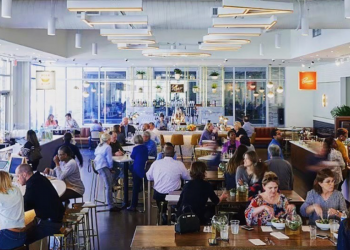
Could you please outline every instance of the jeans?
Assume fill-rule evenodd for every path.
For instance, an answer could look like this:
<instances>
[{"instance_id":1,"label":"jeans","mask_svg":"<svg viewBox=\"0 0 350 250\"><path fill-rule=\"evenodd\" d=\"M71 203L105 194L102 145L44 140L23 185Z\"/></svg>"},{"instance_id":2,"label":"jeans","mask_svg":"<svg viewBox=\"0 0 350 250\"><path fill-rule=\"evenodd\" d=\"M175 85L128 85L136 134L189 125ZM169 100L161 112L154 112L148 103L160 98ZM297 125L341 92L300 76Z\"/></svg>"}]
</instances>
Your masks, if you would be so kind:
<instances>
[{"instance_id":1,"label":"jeans","mask_svg":"<svg viewBox=\"0 0 350 250\"><path fill-rule=\"evenodd\" d=\"M9 230L3 229L5 230L0 230L0 250L4 250L16 248L24 245L25 244L26 234L25 232L14 232Z\"/></svg>"},{"instance_id":2,"label":"jeans","mask_svg":"<svg viewBox=\"0 0 350 250\"><path fill-rule=\"evenodd\" d=\"M26 246L38 240L40 240L48 236L51 236L59 232L61 227L62 227L62 223L59 223L42 220L36 218L33 223L33 224L27 231L27 238L25 242Z\"/></svg>"},{"instance_id":3,"label":"jeans","mask_svg":"<svg viewBox=\"0 0 350 250\"><path fill-rule=\"evenodd\" d=\"M136 206L137 208L138 200L138 195L140 191L140 189L142 178L141 178L134 172L132 173L133 179L133 185L132 196L132 200L131 207L135 208Z\"/></svg>"},{"instance_id":4,"label":"jeans","mask_svg":"<svg viewBox=\"0 0 350 250\"><path fill-rule=\"evenodd\" d=\"M101 176L105 183L106 198L108 205L109 208L113 208L113 197L112 193L113 181L113 176L109 168L108 167L104 167L104 168L97 170L100 176Z\"/></svg>"}]
</instances>

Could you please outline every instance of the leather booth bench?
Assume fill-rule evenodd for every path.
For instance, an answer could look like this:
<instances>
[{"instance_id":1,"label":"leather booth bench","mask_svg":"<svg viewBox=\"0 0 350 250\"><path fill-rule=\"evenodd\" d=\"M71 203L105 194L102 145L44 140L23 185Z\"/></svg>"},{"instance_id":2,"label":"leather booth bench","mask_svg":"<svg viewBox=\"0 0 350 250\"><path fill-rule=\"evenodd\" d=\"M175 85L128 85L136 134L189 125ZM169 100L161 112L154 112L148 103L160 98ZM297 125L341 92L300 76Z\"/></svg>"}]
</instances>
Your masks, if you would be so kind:
<instances>
[{"instance_id":1,"label":"leather booth bench","mask_svg":"<svg viewBox=\"0 0 350 250\"><path fill-rule=\"evenodd\" d=\"M77 144L77 145L82 146L88 146L89 142L90 132L90 128L88 127L83 127L81 128L80 129L80 134L75 136L75 140Z\"/></svg>"},{"instance_id":2,"label":"leather booth bench","mask_svg":"<svg viewBox=\"0 0 350 250\"><path fill-rule=\"evenodd\" d=\"M254 146L259 147L265 147L267 148L269 143L270 143L272 139L271 134L272 130L276 127L256 127L254 128L256 133L255 141L253 144Z\"/></svg>"}]
</instances>

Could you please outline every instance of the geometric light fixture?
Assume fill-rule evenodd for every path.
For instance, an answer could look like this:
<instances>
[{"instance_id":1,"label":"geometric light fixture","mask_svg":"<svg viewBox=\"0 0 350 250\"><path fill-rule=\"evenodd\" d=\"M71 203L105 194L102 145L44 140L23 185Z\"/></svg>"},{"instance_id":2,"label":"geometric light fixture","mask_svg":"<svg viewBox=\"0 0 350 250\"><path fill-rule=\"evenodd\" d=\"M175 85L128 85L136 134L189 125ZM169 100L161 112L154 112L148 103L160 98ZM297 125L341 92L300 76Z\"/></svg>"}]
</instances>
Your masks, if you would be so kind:
<instances>
[{"instance_id":1,"label":"geometric light fixture","mask_svg":"<svg viewBox=\"0 0 350 250\"><path fill-rule=\"evenodd\" d=\"M91 16L87 17L84 11L81 15L81 20L91 27L95 25L107 25L128 24L133 24L135 25L140 24L140 25L149 23L148 22L148 17L145 15L127 15L123 16L121 15L117 16L113 15L103 16Z\"/></svg>"},{"instance_id":2,"label":"geometric light fixture","mask_svg":"<svg viewBox=\"0 0 350 250\"><path fill-rule=\"evenodd\" d=\"M176 49L159 49L157 50L148 50L142 51L142 53L144 56L151 57L207 57L211 56L211 54L206 52L203 52L198 50Z\"/></svg>"},{"instance_id":3,"label":"geometric light fixture","mask_svg":"<svg viewBox=\"0 0 350 250\"><path fill-rule=\"evenodd\" d=\"M118 37L108 36L107 39L113 43L116 44L155 44L156 42L154 38L155 37L143 36L134 36L122 37Z\"/></svg>"},{"instance_id":4,"label":"geometric light fixture","mask_svg":"<svg viewBox=\"0 0 350 250\"><path fill-rule=\"evenodd\" d=\"M97 43L92 43L92 55L97 55L98 51Z\"/></svg>"},{"instance_id":5,"label":"geometric light fixture","mask_svg":"<svg viewBox=\"0 0 350 250\"><path fill-rule=\"evenodd\" d=\"M101 29L100 31L100 35L103 36L152 36L152 33L150 28L146 28L148 29Z\"/></svg>"},{"instance_id":6,"label":"geometric light fixture","mask_svg":"<svg viewBox=\"0 0 350 250\"><path fill-rule=\"evenodd\" d=\"M110 11L108 12L117 11L141 11L143 10L142 5L142 0L119 1L113 1L109 0L107 1L103 0L95 1L72 1L68 0L67 3L67 9L70 11L99 11L103 12Z\"/></svg>"},{"instance_id":7,"label":"geometric light fixture","mask_svg":"<svg viewBox=\"0 0 350 250\"><path fill-rule=\"evenodd\" d=\"M306 1L304 1L304 4L301 21L301 27L302 35L304 36L308 36L309 34L309 24L308 13L308 9L306 3Z\"/></svg>"},{"instance_id":8,"label":"geometric light fixture","mask_svg":"<svg viewBox=\"0 0 350 250\"><path fill-rule=\"evenodd\" d=\"M158 45L150 44L145 44L147 45L141 44L143 45L127 44L121 44L119 43L117 47L119 48L117 49L124 50L142 50L155 49L159 49Z\"/></svg>"},{"instance_id":9,"label":"geometric light fixture","mask_svg":"<svg viewBox=\"0 0 350 250\"><path fill-rule=\"evenodd\" d=\"M12 0L2 0L1 3L1 17L4 18L11 18L12 6Z\"/></svg>"},{"instance_id":10,"label":"geometric light fixture","mask_svg":"<svg viewBox=\"0 0 350 250\"><path fill-rule=\"evenodd\" d=\"M259 92L256 91L253 93L254 97L258 97L259 96Z\"/></svg>"},{"instance_id":11,"label":"geometric light fixture","mask_svg":"<svg viewBox=\"0 0 350 250\"><path fill-rule=\"evenodd\" d=\"M268 30L277 23L277 18L274 16L272 16L268 18L250 18L244 19L224 18L213 18L213 27L223 28L227 27L228 28L236 28L240 27L245 28L263 28L267 30Z\"/></svg>"},{"instance_id":12,"label":"geometric light fixture","mask_svg":"<svg viewBox=\"0 0 350 250\"><path fill-rule=\"evenodd\" d=\"M241 45L229 44L213 44L201 43L203 44L199 45L199 49L202 50L219 51L236 51L240 49L241 47Z\"/></svg>"},{"instance_id":13,"label":"geometric light fixture","mask_svg":"<svg viewBox=\"0 0 350 250\"><path fill-rule=\"evenodd\" d=\"M276 2L268 1L246 0L223 0L223 8L233 9L237 12L237 9L241 11L241 13L235 13L231 15L226 14L224 17L242 16L253 15L264 15L271 14L292 13L293 11L293 3Z\"/></svg>"},{"instance_id":14,"label":"geometric light fixture","mask_svg":"<svg viewBox=\"0 0 350 250\"><path fill-rule=\"evenodd\" d=\"M227 35L246 36L260 36L262 32L260 28L208 28L208 34L219 35Z\"/></svg>"},{"instance_id":15,"label":"geometric light fixture","mask_svg":"<svg viewBox=\"0 0 350 250\"><path fill-rule=\"evenodd\" d=\"M92 87L91 92L95 93L97 91L95 90L97 89L93 88Z\"/></svg>"},{"instance_id":16,"label":"geometric light fixture","mask_svg":"<svg viewBox=\"0 0 350 250\"><path fill-rule=\"evenodd\" d=\"M250 40L246 39L241 38L243 37L232 36L224 35L226 36L216 35L207 35L203 37L203 42L206 44L242 44L246 44L250 43Z\"/></svg>"}]
</instances>

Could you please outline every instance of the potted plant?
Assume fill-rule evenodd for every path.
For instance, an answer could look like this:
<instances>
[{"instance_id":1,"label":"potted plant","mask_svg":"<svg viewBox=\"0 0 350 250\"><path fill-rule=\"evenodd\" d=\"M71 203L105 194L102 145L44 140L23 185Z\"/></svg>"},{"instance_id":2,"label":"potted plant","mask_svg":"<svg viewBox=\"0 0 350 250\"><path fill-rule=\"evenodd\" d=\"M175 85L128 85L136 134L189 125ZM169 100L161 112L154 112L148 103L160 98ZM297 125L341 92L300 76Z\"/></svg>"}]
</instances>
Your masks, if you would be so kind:
<instances>
[{"instance_id":1,"label":"potted plant","mask_svg":"<svg viewBox=\"0 0 350 250\"><path fill-rule=\"evenodd\" d=\"M162 89L163 88L159 85L158 85L154 88L156 88L156 92L159 93L161 93Z\"/></svg>"},{"instance_id":2,"label":"potted plant","mask_svg":"<svg viewBox=\"0 0 350 250\"><path fill-rule=\"evenodd\" d=\"M230 196L233 197L236 195L236 190L237 189L233 188L231 189L230 190Z\"/></svg>"},{"instance_id":3,"label":"potted plant","mask_svg":"<svg viewBox=\"0 0 350 250\"><path fill-rule=\"evenodd\" d=\"M143 79L143 77L145 74L145 72L143 71L138 71L137 70L136 75L139 80Z\"/></svg>"},{"instance_id":4,"label":"potted plant","mask_svg":"<svg viewBox=\"0 0 350 250\"><path fill-rule=\"evenodd\" d=\"M216 93L218 85L216 84L218 83L213 83L211 87L212 89L212 93Z\"/></svg>"},{"instance_id":5,"label":"potted plant","mask_svg":"<svg viewBox=\"0 0 350 250\"><path fill-rule=\"evenodd\" d=\"M182 71L181 70L176 68L175 70L174 68L175 78L177 80L179 80L182 73Z\"/></svg>"},{"instance_id":6,"label":"potted plant","mask_svg":"<svg viewBox=\"0 0 350 250\"><path fill-rule=\"evenodd\" d=\"M143 93L143 88L140 87L138 90L139 93Z\"/></svg>"},{"instance_id":7,"label":"potted plant","mask_svg":"<svg viewBox=\"0 0 350 250\"><path fill-rule=\"evenodd\" d=\"M197 93L199 91L199 87L195 85L195 86L192 87L192 91L195 93Z\"/></svg>"},{"instance_id":8,"label":"potted plant","mask_svg":"<svg viewBox=\"0 0 350 250\"><path fill-rule=\"evenodd\" d=\"M161 75L159 73L156 77L157 80L161 80Z\"/></svg>"},{"instance_id":9,"label":"potted plant","mask_svg":"<svg viewBox=\"0 0 350 250\"><path fill-rule=\"evenodd\" d=\"M330 112L333 117L344 116L350 116L350 107L345 105L341 106L337 106L330 111L332 112Z\"/></svg>"},{"instance_id":10,"label":"potted plant","mask_svg":"<svg viewBox=\"0 0 350 250\"><path fill-rule=\"evenodd\" d=\"M220 74L216 71L214 71L210 73L210 76L212 80L217 80L219 75Z\"/></svg>"}]
</instances>

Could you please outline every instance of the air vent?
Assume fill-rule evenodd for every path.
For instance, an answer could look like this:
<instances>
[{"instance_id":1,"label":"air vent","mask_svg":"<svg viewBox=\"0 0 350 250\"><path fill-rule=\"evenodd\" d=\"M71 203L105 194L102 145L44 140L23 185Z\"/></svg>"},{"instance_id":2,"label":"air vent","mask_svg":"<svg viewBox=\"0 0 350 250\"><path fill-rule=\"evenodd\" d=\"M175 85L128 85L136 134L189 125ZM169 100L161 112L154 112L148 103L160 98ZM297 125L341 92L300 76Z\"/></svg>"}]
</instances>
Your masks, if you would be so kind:
<instances>
[{"instance_id":1,"label":"air vent","mask_svg":"<svg viewBox=\"0 0 350 250\"><path fill-rule=\"evenodd\" d=\"M100 12L98 11L87 11L86 14L86 16L96 16L100 15ZM78 11L77 14L78 18L79 16L80 18L82 11Z\"/></svg>"},{"instance_id":2,"label":"air vent","mask_svg":"<svg viewBox=\"0 0 350 250\"><path fill-rule=\"evenodd\" d=\"M219 8L216 7L212 8L212 14L211 12L212 16L213 17L217 17L218 15L218 9Z\"/></svg>"}]
</instances>

